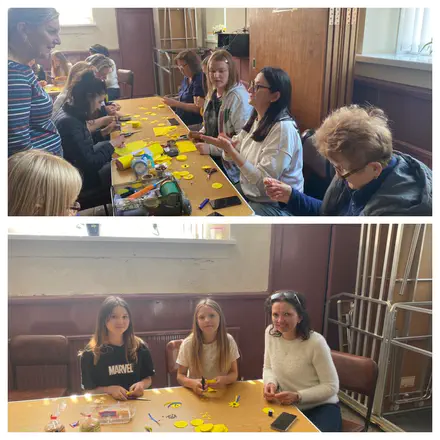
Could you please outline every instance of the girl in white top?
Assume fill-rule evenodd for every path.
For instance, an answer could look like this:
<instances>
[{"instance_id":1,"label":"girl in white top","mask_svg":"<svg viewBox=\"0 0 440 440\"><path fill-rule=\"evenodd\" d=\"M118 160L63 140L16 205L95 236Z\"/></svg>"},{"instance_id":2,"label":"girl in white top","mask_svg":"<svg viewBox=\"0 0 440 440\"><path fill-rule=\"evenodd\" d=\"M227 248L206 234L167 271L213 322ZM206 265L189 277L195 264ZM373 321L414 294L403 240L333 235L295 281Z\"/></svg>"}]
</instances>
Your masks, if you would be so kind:
<instances>
[{"instance_id":1,"label":"girl in white top","mask_svg":"<svg viewBox=\"0 0 440 440\"><path fill-rule=\"evenodd\" d=\"M208 298L199 302L195 309L192 332L183 342L180 348L177 360L178 368L177 379L180 385L192 389L197 395L201 395L209 388L205 381L209 380L209 387L214 389L221 388L236 381L238 376L237 360L239 356L238 347L233 337L226 332L226 322L222 311L218 303Z\"/></svg>"},{"instance_id":2,"label":"girl in white top","mask_svg":"<svg viewBox=\"0 0 440 440\"><path fill-rule=\"evenodd\" d=\"M108 48L102 45L98 44L93 44L89 49L89 55L102 54L110 60L111 65L111 69L107 75L105 80L106 82L108 98L109 101L117 100L120 96L120 87L118 82L117 69L116 65L113 59L111 59Z\"/></svg>"},{"instance_id":3,"label":"girl in white top","mask_svg":"<svg viewBox=\"0 0 440 440\"><path fill-rule=\"evenodd\" d=\"M305 297L299 293L291 291L281 291L275 293L268 298L266 304L271 313L273 323L267 327L265 335L265 349L263 373L264 389L264 397L270 402L276 400L285 405L295 404L321 431L330 432L340 431L342 426L341 412L338 401L339 382L337 372L332 359L330 349L322 335L310 329L310 320L305 305Z\"/></svg>"},{"instance_id":4,"label":"girl in white top","mask_svg":"<svg viewBox=\"0 0 440 440\"><path fill-rule=\"evenodd\" d=\"M277 176L276 179L289 184L297 190L302 192L304 183L302 172L302 145L296 124L290 113L291 91L292 87L288 74L280 68L264 67L251 83L248 90L250 94L249 102L254 108L250 118L239 134L231 139L221 133L217 139L202 135L203 140L216 146L223 150L223 158L235 163L240 169L240 189L257 215L290 215L287 211L271 200L266 193L264 183L264 178Z\"/></svg>"}]
</instances>

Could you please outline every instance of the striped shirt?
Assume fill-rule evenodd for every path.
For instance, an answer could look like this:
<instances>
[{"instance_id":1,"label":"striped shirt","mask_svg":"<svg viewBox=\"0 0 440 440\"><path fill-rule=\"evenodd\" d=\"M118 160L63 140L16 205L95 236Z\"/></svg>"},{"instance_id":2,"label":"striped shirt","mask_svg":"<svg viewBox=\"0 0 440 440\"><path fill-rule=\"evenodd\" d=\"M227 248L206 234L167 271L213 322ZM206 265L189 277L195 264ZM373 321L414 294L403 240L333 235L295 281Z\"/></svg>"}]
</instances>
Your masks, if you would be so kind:
<instances>
[{"instance_id":1,"label":"striped shirt","mask_svg":"<svg viewBox=\"0 0 440 440\"><path fill-rule=\"evenodd\" d=\"M35 149L40 149L59 156L63 156L60 136L54 124L51 119L53 105L50 97L40 85L33 71L29 66L18 63L14 61L8 60L8 156L23 150Z\"/></svg>"}]
</instances>

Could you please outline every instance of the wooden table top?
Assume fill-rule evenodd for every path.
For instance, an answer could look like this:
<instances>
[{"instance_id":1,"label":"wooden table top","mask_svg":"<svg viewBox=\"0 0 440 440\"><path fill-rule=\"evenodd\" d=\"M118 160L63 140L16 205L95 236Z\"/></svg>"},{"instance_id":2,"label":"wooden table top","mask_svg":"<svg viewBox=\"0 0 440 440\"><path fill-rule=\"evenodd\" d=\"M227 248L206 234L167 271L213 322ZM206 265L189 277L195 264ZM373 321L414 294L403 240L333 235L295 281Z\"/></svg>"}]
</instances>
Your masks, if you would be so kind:
<instances>
[{"instance_id":1,"label":"wooden table top","mask_svg":"<svg viewBox=\"0 0 440 440\"><path fill-rule=\"evenodd\" d=\"M212 200L232 196L239 196L243 204L236 206L215 210L225 216L252 216L254 212L224 174L216 165L209 155L201 155L196 151L185 153L188 159L184 162L180 162L173 158L169 170L174 171L183 171L181 166L186 163L190 167L185 169L195 176L192 180L179 179L179 184L191 203L192 207L192 216L206 216L214 211L208 203L201 211L198 207L205 198ZM181 124L171 133L181 135L187 134L189 130L180 118L168 107L152 109L163 103L161 97L149 97L116 101L121 105L121 114L141 115L133 120L139 120L141 124L140 132L136 133L127 139L126 143L140 140L155 141L165 144L169 137L155 137L153 127L160 123L170 124L164 117L177 119ZM136 181L136 177L132 169L120 171L116 168L115 161L112 161L111 168L112 182L113 186L125 185ZM207 175L201 167L206 165L217 168L218 171L207 181ZM224 186L219 189L212 188L212 183L220 183ZM145 112L153 112L157 115L146 115ZM142 120L141 117L147 117L148 121ZM151 122L156 120L159 122L152 124Z\"/></svg>"},{"instance_id":2,"label":"wooden table top","mask_svg":"<svg viewBox=\"0 0 440 440\"><path fill-rule=\"evenodd\" d=\"M146 390L143 395L151 401L129 401L136 411L134 416L129 423L123 424L101 425L101 430L105 432L145 432L145 425L151 427L154 432L193 432L195 428L190 422L195 419L203 419L204 423L225 424L230 432L273 432L269 426L281 412L286 412L296 415L297 419L288 431L295 432L320 432L309 420L305 415L294 406L283 406L275 404L268 404L263 397L263 388L262 381L245 381L236 383L214 393L206 393L206 397L199 398L190 390L180 387ZM69 425L81 419L81 412L89 412L94 400L101 397L105 399L104 404L114 404L115 400L111 397L106 395L87 395L83 396L73 396L57 399L46 399L16 402L8 402L8 431L13 432L42 432L52 413L60 402L64 401L67 405L59 418L67 432L79 432L79 427L73 428ZM229 402L233 401L236 395L240 395L240 407L234 408L229 406ZM177 421L186 421L189 425L184 428L176 428L173 424ZM274 417L270 417L262 410L267 407L274 409ZM167 402L181 402L181 406L177 408L168 408ZM149 413L159 422L160 426L149 418ZM166 418L172 414L176 414L176 418Z\"/></svg>"}]
</instances>

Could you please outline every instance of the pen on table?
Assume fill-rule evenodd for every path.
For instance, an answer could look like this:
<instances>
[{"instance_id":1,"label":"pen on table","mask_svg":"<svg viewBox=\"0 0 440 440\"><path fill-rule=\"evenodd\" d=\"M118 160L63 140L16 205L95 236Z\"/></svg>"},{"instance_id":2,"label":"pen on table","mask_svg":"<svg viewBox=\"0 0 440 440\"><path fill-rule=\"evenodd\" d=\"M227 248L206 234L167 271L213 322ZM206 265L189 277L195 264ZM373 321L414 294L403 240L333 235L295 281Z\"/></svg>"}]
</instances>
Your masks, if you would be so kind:
<instances>
[{"instance_id":1,"label":"pen on table","mask_svg":"<svg viewBox=\"0 0 440 440\"><path fill-rule=\"evenodd\" d=\"M204 205L205 207L206 205L209 201L209 198L205 198L207 199L203 200L199 206L199 209L203 209Z\"/></svg>"}]
</instances>

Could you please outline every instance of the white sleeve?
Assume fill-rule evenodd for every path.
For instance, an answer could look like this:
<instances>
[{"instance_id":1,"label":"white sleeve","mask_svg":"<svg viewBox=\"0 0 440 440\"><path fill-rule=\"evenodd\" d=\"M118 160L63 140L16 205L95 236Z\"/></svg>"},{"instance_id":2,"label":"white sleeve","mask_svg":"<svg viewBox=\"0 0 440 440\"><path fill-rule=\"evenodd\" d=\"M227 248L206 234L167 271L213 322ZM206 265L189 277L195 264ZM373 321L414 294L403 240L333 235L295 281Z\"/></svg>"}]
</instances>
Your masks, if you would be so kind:
<instances>
[{"instance_id":1,"label":"white sleeve","mask_svg":"<svg viewBox=\"0 0 440 440\"><path fill-rule=\"evenodd\" d=\"M237 152L240 152L241 146L241 144L244 138L247 134L247 132L243 130L241 130L238 134L233 136L232 139L232 143L237 142L235 148ZM232 160L232 158L228 155L226 154L224 150L222 152L222 156L224 160L231 162Z\"/></svg>"},{"instance_id":2,"label":"white sleeve","mask_svg":"<svg viewBox=\"0 0 440 440\"><path fill-rule=\"evenodd\" d=\"M272 344L273 337L269 335L269 330L267 327L265 334L265 350L264 354L263 377L263 381L265 385L269 383L274 383L278 388L278 383L277 381L271 365L271 358L270 351Z\"/></svg>"},{"instance_id":3,"label":"white sleeve","mask_svg":"<svg viewBox=\"0 0 440 440\"><path fill-rule=\"evenodd\" d=\"M252 110L252 106L250 106L246 99L246 103L239 95L234 95L232 98L231 109L230 120L233 127L235 133L240 133L250 117Z\"/></svg>"},{"instance_id":4,"label":"white sleeve","mask_svg":"<svg viewBox=\"0 0 440 440\"><path fill-rule=\"evenodd\" d=\"M314 403L324 401L337 394L339 390L339 381L336 369L331 356L331 351L322 335L316 342L313 348L312 360L312 364L316 371L319 380L319 384L309 388L301 390L299 393L301 396L301 403Z\"/></svg>"},{"instance_id":5,"label":"white sleeve","mask_svg":"<svg viewBox=\"0 0 440 440\"><path fill-rule=\"evenodd\" d=\"M275 179L279 179L285 170L290 167L294 150L298 148L294 134L295 129L293 123L289 122L280 122L275 124L263 142L262 150L259 156L259 162L255 164L248 161L239 169L248 182L258 187L261 194L265 194L265 189L263 181L264 177L270 177Z\"/></svg>"}]
</instances>

